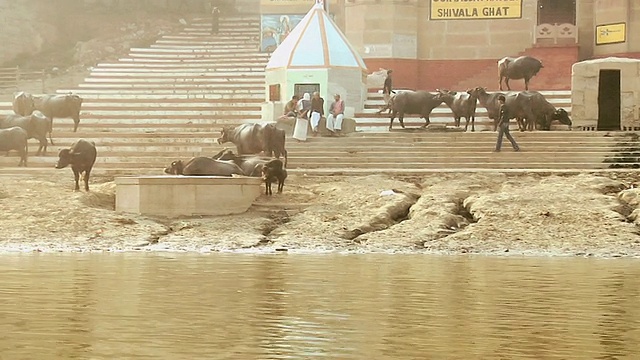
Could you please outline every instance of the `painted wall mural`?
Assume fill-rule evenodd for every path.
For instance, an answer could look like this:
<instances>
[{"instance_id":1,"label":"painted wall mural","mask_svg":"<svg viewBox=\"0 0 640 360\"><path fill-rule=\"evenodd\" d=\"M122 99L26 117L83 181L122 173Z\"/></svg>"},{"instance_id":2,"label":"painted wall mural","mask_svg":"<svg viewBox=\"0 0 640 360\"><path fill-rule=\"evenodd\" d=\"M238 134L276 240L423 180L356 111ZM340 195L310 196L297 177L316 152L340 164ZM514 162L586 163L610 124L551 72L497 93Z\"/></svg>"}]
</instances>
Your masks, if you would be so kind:
<instances>
[{"instance_id":1,"label":"painted wall mural","mask_svg":"<svg viewBox=\"0 0 640 360\"><path fill-rule=\"evenodd\" d=\"M276 48L288 35L293 29L302 19L306 15L302 14L266 14L261 16L261 52L273 52Z\"/></svg>"}]
</instances>

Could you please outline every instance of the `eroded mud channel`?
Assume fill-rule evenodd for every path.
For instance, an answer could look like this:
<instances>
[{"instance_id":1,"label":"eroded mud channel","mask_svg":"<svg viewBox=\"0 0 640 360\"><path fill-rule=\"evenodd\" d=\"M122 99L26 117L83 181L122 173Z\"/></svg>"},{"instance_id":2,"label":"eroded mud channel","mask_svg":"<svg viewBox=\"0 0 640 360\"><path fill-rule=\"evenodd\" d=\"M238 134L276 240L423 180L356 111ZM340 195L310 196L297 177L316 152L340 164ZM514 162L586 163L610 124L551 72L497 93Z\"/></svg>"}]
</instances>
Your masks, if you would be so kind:
<instances>
[{"instance_id":1,"label":"eroded mud channel","mask_svg":"<svg viewBox=\"0 0 640 360\"><path fill-rule=\"evenodd\" d=\"M640 256L640 194L636 188L638 180L633 172L597 174L540 174L464 173L436 174L420 177L395 177L380 175L356 177L313 177L291 175L282 194L260 197L247 213L235 216L170 219L152 218L114 212L115 187L111 179L96 179L91 193L72 193L67 173L40 179L3 178L0 188L0 208L5 216L1 220L0 248L6 251L272 251L280 250L307 251L401 252L555 255Z\"/></svg>"}]
</instances>

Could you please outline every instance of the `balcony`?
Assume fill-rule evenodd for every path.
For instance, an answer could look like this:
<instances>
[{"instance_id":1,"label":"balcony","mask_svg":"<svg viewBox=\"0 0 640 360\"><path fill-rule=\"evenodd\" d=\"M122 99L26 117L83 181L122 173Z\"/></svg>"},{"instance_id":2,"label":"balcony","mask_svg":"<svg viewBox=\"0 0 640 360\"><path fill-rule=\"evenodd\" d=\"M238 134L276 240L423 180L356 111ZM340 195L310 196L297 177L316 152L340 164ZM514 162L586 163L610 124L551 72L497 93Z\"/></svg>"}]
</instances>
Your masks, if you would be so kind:
<instances>
[{"instance_id":1,"label":"balcony","mask_svg":"<svg viewBox=\"0 0 640 360\"><path fill-rule=\"evenodd\" d=\"M578 30L576 25L569 23L556 23L552 24L548 23L542 23L535 27L534 35L535 37L534 42L537 46L574 45L578 43Z\"/></svg>"}]
</instances>

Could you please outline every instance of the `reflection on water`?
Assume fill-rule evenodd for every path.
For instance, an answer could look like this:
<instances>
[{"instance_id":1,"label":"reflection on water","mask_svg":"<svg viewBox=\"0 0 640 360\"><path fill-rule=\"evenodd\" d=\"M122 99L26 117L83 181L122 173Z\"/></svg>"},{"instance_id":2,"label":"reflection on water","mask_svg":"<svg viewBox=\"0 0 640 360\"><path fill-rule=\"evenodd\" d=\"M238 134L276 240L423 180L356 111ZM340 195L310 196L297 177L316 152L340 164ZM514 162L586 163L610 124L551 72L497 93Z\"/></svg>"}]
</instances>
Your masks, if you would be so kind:
<instances>
[{"instance_id":1,"label":"reflection on water","mask_svg":"<svg viewBox=\"0 0 640 360\"><path fill-rule=\"evenodd\" d=\"M60 255L0 255L0 359L302 359L313 358L340 359L611 359L636 358L640 352L640 262L628 260L498 258L409 255L236 255L128 254Z\"/></svg>"}]
</instances>

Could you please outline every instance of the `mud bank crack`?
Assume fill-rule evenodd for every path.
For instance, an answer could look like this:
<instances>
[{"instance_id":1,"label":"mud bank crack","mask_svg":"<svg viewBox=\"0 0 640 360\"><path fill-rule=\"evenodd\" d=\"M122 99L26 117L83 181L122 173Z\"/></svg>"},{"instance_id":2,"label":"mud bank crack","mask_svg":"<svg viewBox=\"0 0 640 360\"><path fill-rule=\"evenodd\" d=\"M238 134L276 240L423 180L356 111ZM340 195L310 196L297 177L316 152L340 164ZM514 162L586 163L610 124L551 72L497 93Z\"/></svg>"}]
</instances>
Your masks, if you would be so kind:
<instances>
[{"instance_id":1,"label":"mud bank crack","mask_svg":"<svg viewBox=\"0 0 640 360\"><path fill-rule=\"evenodd\" d=\"M255 246L260 246L271 242L275 237L271 234L282 225L287 223L291 221L291 218L288 213L284 210L270 212L267 217L267 221L260 227L259 231L263 237Z\"/></svg>"},{"instance_id":2,"label":"mud bank crack","mask_svg":"<svg viewBox=\"0 0 640 360\"><path fill-rule=\"evenodd\" d=\"M350 240L355 242L359 242L357 238L361 235L388 229L408 219L412 207L417 203L421 195L405 192L398 190L393 190L396 196L403 196L401 200L385 206L381 208L378 214L373 217L367 222L349 230L347 230L340 236L346 240Z\"/></svg>"}]
</instances>

